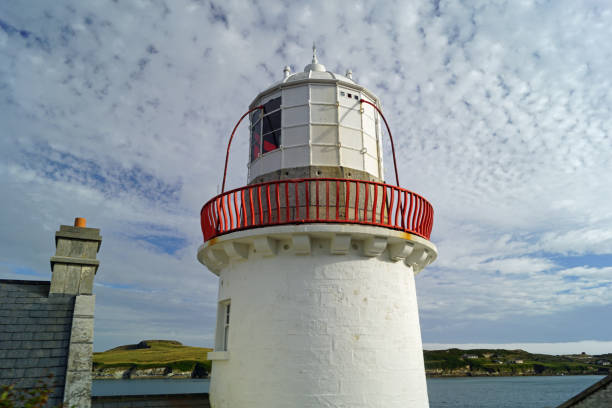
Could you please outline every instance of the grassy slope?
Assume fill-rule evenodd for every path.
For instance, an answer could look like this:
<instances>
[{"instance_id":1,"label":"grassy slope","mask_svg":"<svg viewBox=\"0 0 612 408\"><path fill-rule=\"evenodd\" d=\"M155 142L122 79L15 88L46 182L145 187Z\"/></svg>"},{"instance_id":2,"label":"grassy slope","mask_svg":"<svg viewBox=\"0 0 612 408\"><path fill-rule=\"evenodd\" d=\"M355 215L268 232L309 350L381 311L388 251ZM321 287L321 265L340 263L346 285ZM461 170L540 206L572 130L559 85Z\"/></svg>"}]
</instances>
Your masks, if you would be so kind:
<instances>
[{"instance_id":1,"label":"grassy slope","mask_svg":"<svg viewBox=\"0 0 612 408\"><path fill-rule=\"evenodd\" d=\"M520 350L505 350L501 349L489 350L476 349L470 350L451 349L449 350L424 351L424 356L426 369L441 369L446 370L461 369L469 365L471 371L497 372L503 375L511 375L516 372L531 370L539 374L551 374L572 373L581 374L601 372L609 368L594 364L594 360L603 359L612 361L612 354L597 356L586 358L582 356L557 356L541 354L533 354ZM134 367L139 368L162 367L166 366L175 369L187 371L192 369L197 365L204 367L209 373L211 363L207 358L207 352L213 350L208 348L193 347L185 346L178 342L165 340L148 340L135 345L122 346L99 353L93 353L94 369L109 367ZM482 357L477 359L465 359L463 354L474 354ZM524 364L514 364L510 361L524 359ZM489 359L482 356L487 353L494 354ZM504 362L502 364L496 363L495 360Z\"/></svg>"},{"instance_id":2,"label":"grassy slope","mask_svg":"<svg viewBox=\"0 0 612 408\"><path fill-rule=\"evenodd\" d=\"M175 341L155 340L148 340L135 345L122 346L103 352L94 353L93 360L94 368L115 367L130 367L134 366L138 368L163 367L166 366L176 369L187 370L192 369L197 363L210 369L210 361L207 360L207 353L213 349L206 348L185 346L180 343Z\"/></svg>"},{"instance_id":3,"label":"grassy slope","mask_svg":"<svg viewBox=\"0 0 612 408\"><path fill-rule=\"evenodd\" d=\"M558 356L542 354L532 354L522 350L505 350L501 349L489 350L479 349L469 350L452 349L446 350L424 351L425 367L430 370L436 369L449 370L462 369L469 365L469 371L474 372L478 371L482 372L497 373L504 375L511 375L515 373L530 371L536 374L588 374L603 373L608 370L607 367L596 365L595 360L602 358L607 359L605 355L588 357L580 356ZM463 357L464 354L479 355L479 359L468 359ZM524 360L522 364L511 363L515 360ZM483 354L493 354L489 358L485 358Z\"/></svg>"}]
</instances>

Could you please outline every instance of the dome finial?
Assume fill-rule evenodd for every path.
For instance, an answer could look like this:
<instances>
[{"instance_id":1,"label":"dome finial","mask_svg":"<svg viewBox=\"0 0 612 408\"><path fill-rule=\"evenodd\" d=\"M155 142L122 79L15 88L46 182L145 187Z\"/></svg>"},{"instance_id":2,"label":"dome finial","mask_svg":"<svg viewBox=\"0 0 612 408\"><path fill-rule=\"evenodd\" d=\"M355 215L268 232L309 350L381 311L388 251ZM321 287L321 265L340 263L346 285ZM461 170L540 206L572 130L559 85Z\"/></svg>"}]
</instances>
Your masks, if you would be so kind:
<instances>
[{"instance_id":1,"label":"dome finial","mask_svg":"<svg viewBox=\"0 0 612 408\"><path fill-rule=\"evenodd\" d=\"M310 65L309 63L304 69L304 72L315 71L325 72L326 70L325 66L319 63L317 57L316 52L317 50L316 45L313 41L312 51L313 51L312 61Z\"/></svg>"}]
</instances>

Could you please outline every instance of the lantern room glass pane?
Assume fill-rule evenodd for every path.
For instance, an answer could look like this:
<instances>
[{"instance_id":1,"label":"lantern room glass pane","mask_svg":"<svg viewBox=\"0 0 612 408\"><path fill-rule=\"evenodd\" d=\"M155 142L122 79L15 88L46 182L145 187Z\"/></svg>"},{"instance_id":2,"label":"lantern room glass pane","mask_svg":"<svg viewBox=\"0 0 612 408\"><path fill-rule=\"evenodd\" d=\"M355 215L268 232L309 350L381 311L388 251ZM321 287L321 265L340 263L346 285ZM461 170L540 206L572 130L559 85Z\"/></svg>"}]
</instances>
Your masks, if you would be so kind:
<instances>
[{"instance_id":1,"label":"lantern room glass pane","mask_svg":"<svg viewBox=\"0 0 612 408\"><path fill-rule=\"evenodd\" d=\"M250 160L253 161L261 155L261 121L259 121L254 125L252 126L251 131L250 156Z\"/></svg>"},{"instance_id":2,"label":"lantern room glass pane","mask_svg":"<svg viewBox=\"0 0 612 408\"><path fill-rule=\"evenodd\" d=\"M280 130L281 126L281 111L278 111L271 114L264 116L263 121L263 132L264 134L278 130Z\"/></svg>"},{"instance_id":3,"label":"lantern room glass pane","mask_svg":"<svg viewBox=\"0 0 612 408\"><path fill-rule=\"evenodd\" d=\"M280 108L281 104L281 97L277 97L277 98L272 99L267 102L263 105L263 110L264 114L267 114L272 112Z\"/></svg>"},{"instance_id":4,"label":"lantern room glass pane","mask_svg":"<svg viewBox=\"0 0 612 408\"><path fill-rule=\"evenodd\" d=\"M280 130L263 135L263 154L268 152L279 148L281 141L281 134Z\"/></svg>"},{"instance_id":5,"label":"lantern room glass pane","mask_svg":"<svg viewBox=\"0 0 612 408\"><path fill-rule=\"evenodd\" d=\"M251 123L254 123L251 128L250 153L250 162L255 160L265 153L278 149L281 143L281 130L282 114L281 105L282 97L280 96L267 101L263 106L263 109L255 111L251 114Z\"/></svg>"},{"instance_id":6,"label":"lantern room glass pane","mask_svg":"<svg viewBox=\"0 0 612 408\"><path fill-rule=\"evenodd\" d=\"M254 110L251 114L251 123L255 123L260 118L261 114L261 109L256 109L258 110Z\"/></svg>"}]
</instances>

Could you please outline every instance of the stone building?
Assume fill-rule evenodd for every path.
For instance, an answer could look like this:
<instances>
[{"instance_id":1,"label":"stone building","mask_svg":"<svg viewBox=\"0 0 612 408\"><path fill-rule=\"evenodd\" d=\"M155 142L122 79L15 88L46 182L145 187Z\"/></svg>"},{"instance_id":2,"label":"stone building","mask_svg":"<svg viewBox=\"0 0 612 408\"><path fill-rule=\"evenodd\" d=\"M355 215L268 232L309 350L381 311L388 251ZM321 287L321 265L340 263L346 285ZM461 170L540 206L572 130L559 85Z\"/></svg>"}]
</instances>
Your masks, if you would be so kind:
<instances>
[{"instance_id":1,"label":"stone building","mask_svg":"<svg viewBox=\"0 0 612 408\"><path fill-rule=\"evenodd\" d=\"M51 281L0 280L0 385L15 385L15 389L27 390L37 386L42 381L47 382L52 392L47 406L54 406L64 403L67 407L91 407L91 378L95 296L92 292L93 281L99 265L96 255L99 250L102 239L97 228L87 228L84 218L76 218L74 226L61 225L55 235L56 253L50 260L52 274Z\"/></svg>"}]
</instances>

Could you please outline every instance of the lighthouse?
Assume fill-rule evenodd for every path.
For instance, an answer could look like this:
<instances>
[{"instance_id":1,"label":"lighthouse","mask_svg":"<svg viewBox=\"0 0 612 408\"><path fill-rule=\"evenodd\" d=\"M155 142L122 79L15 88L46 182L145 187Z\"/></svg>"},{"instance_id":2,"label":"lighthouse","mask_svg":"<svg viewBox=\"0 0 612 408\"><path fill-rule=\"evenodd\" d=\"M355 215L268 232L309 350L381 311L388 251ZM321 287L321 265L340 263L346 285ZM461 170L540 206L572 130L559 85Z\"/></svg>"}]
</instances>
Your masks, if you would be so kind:
<instances>
[{"instance_id":1,"label":"lighthouse","mask_svg":"<svg viewBox=\"0 0 612 408\"><path fill-rule=\"evenodd\" d=\"M429 239L433 223L433 207L421 196L400 186L396 163L394 181L384 181L382 139L390 136L378 97L355 81L350 70L344 76L330 71L318 61L314 47L312 62L295 74L286 66L283 78L255 97L245 115L250 123L247 185L225 192L225 173L222 193L208 201L200 211L204 242L197 251L198 260L219 277L218 304L214 351L207 354L212 363L210 399L213 408L337 407L428 408L428 401L414 276L436 259L437 249Z\"/></svg>"}]
</instances>

